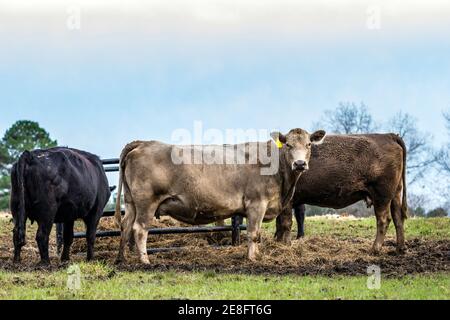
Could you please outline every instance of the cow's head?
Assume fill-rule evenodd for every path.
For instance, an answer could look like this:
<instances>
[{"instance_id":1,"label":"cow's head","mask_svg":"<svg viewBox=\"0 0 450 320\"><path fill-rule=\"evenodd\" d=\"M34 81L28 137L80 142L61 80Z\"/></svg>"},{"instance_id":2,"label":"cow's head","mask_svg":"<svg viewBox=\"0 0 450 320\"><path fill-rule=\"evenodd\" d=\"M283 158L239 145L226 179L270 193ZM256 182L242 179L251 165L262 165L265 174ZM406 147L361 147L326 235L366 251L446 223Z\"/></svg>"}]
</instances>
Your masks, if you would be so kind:
<instances>
[{"instance_id":1,"label":"cow's head","mask_svg":"<svg viewBox=\"0 0 450 320\"><path fill-rule=\"evenodd\" d=\"M281 156L285 158L283 160L287 162L292 170L298 172L302 172L308 170L312 144L321 144L326 136L326 132L322 130L317 131L311 134L304 130L300 129L293 129L288 134L284 135L278 132L271 133L271 136L281 150Z\"/></svg>"}]
</instances>

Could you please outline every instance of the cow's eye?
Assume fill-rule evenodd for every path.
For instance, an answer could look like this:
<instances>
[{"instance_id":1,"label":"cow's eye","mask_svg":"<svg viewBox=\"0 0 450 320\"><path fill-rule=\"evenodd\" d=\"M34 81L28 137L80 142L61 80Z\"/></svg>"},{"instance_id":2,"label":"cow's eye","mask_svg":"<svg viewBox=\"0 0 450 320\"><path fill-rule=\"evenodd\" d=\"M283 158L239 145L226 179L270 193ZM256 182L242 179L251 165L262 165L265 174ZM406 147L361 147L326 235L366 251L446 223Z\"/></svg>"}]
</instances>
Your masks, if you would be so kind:
<instances>
[{"instance_id":1,"label":"cow's eye","mask_svg":"<svg viewBox=\"0 0 450 320\"><path fill-rule=\"evenodd\" d=\"M308 147L310 148L312 145L312 143L308 143L307 146Z\"/></svg>"},{"instance_id":2,"label":"cow's eye","mask_svg":"<svg viewBox=\"0 0 450 320\"><path fill-rule=\"evenodd\" d=\"M288 149L292 149L293 147L293 146L289 144L285 144Z\"/></svg>"}]
</instances>

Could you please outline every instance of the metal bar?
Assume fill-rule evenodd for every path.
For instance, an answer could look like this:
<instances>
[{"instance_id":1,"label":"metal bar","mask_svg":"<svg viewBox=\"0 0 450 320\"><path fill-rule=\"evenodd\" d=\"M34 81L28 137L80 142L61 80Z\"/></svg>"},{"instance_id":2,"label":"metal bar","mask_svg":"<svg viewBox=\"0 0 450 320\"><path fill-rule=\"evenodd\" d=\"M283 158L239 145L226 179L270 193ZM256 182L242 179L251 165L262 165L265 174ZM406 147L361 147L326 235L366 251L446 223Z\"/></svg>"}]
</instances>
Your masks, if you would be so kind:
<instances>
[{"instance_id":1,"label":"metal bar","mask_svg":"<svg viewBox=\"0 0 450 320\"><path fill-rule=\"evenodd\" d=\"M57 254L60 255L62 251L63 245L63 234L64 224L62 223L57 223L56 226L56 236L57 250Z\"/></svg>"},{"instance_id":2,"label":"metal bar","mask_svg":"<svg viewBox=\"0 0 450 320\"><path fill-rule=\"evenodd\" d=\"M219 232L232 231L233 227L231 226L225 226L223 227L190 227L176 228L178 227L170 228L166 228L150 229L149 232L150 235L154 235L177 234L185 234L202 233ZM103 237L117 237L121 235L121 231L99 231L96 236L100 238ZM81 232L74 234L74 238L85 238L86 234ZM239 229L243 231L247 229L247 226L241 225Z\"/></svg>"},{"instance_id":3,"label":"metal bar","mask_svg":"<svg viewBox=\"0 0 450 320\"><path fill-rule=\"evenodd\" d=\"M119 231L98 231L96 234L97 239L98 238L109 237L117 237L121 235L121 232ZM86 233L82 232L78 232L80 233L74 233L74 237L75 239L79 239L86 238Z\"/></svg>"},{"instance_id":4,"label":"metal bar","mask_svg":"<svg viewBox=\"0 0 450 320\"><path fill-rule=\"evenodd\" d=\"M243 218L239 216L234 216L232 219L232 244L233 246L237 246L241 244L241 226L243 222Z\"/></svg>"},{"instance_id":5,"label":"metal bar","mask_svg":"<svg viewBox=\"0 0 450 320\"><path fill-rule=\"evenodd\" d=\"M105 165L110 165L119 164L120 162L121 161L117 158L114 158L110 159L106 159L102 160L102 164Z\"/></svg>"},{"instance_id":6,"label":"metal bar","mask_svg":"<svg viewBox=\"0 0 450 320\"><path fill-rule=\"evenodd\" d=\"M103 217L113 217L115 215L115 211L111 210L109 211L104 211ZM125 211L123 210L121 211L122 215L125 215Z\"/></svg>"},{"instance_id":7,"label":"metal bar","mask_svg":"<svg viewBox=\"0 0 450 320\"><path fill-rule=\"evenodd\" d=\"M104 168L105 172L116 172L120 171L120 168L118 166L115 166L111 167L106 167Z\"/></svg>"}]
</instances>

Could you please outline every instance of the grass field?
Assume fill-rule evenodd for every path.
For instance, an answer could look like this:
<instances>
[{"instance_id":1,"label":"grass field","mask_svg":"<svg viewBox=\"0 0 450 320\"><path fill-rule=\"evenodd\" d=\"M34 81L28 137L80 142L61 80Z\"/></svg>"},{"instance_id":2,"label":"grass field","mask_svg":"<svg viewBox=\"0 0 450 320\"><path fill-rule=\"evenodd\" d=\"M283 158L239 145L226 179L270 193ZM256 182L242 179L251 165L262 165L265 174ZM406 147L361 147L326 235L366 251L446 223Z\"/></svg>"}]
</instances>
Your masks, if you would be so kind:
<instances>
[{"instance_id":1,"label":"grass field","mask_svg":"<svg viewBox=\"0 0 450 320\"><path fill-rule=\"evenodd\" d=\"M112 267L99 263L87 264L81 262L80 267L82 278L81 289L77 291L67 289L67 282L68 276L66 270L50 273L35 272L18 274L5 272L0 273L0 299L161 299L235 299L239 300L252 299L281 299L285 300L316 299L450 299L450 276L446 274L440 274L413 276L408 276L397 279L382 279L380 290L369 290L367 286L367 277L345 277L339 276L331 278L320 276L316 277L308 276L258 276L218 274L214 272L194 272L190 273L182 272L116 272Z\"/></svg>"},{"instance_id":2,"label":"grass field","mask_svg":"<svg viewBox=\"0 0 450 320\"><path fill-rule=\"evenodd\" d=\"M318 217L307 218L305 225L307 234L317 236L332 236L340 239L359 238L368 238L374 240L376 232L376 221L375 217L362 219L329 219ZM406 219L405 226L405 234L408 239L416 239L416 238L432 240L450 240L450 218L434 218L428 219L420 218ZM395 237L395 229L393 223L391 223L386 237ZM268 231L275 232L275 223L264 224L264 228Z\"/></svg>"},{"instance_id":3,"label":"grass field","mask_svg":"<svg viewBox=\"0 0 450 320\"><path fill-rule=\"evenodd\" d=\"M351 275L339 274L328 276L319 272L315 275L284 274L280 275L268 272L261 274L223 272L216 267L204 270L185 271L176 269L167 271L138 269L132 271L118 267L107 261L99 261L86 264L76 257L81 276L81 288L77 290L68 289L67 282L72 277L68 273L69 266L63 266L50 270L33 270L29 268L24 271L18 272L9 268L0 268L0 299L181 299L321 299L450 299L450 272L446 269L436 272L422 271L412 274L404 274L400 276L381 276L381 288L377 290L369 290L367 284L369 277L363 274ZM368 243L373 239L375 232L375 219L350 220L320 219L311 218L307 220L308 234L315 236L310 241L322 238L343 241L350 239L359 239ZM406 226L407 236L410 241L440 241L446 243L450 238L450 218L438 219L409 219ZM0 221L0 235L10 234L11 223L3 217ZM268 234L272 233L274 228L273 224L269 224L264 226ZM382 261L388 261L395 258L386 254ZM448 256L442 258L443 263L450 263ZM391 241L394 234L391 226L390 235ZM298 246L309 244L308 236L304 243ZM245 253L245 244L239 252ZM5 249L4 240L0 249Z\"/></svg>"}]
</instances>

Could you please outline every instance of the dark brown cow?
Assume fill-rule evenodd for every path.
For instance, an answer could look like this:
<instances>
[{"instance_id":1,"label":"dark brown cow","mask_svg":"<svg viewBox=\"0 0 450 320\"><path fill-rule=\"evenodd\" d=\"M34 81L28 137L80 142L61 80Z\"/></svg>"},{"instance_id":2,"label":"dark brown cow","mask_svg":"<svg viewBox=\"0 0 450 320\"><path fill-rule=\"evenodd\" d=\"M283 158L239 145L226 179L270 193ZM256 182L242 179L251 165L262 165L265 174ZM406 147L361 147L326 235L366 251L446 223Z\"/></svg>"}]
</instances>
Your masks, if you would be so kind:
<instances>
[{"instance_id":1,"label":"dark brown cow","mask_svg":"<svg viewBox=\"0 0 450 320\"><path fill-rule=\"evenodd\" d=\"M363 199L370 206L374 206L377 223L377 235L373 249L374 253L378 253L382 247L387 229L392 217L397 231L397 246L399 252L405 252L404 221L407 217L406 176L406 148L402 139L397 134L368 134L364 135L329 135L323 144L313 147L310 163L310 170L305 172L299 180L294 198L294 206L299 226L299 237L303 236L304 208L305 204L337 209L342 209ZM289 239L290 232L292 225L292 212L285 212L277 219L277 239L282 240Z\"/></svg>"}]
</instances>

